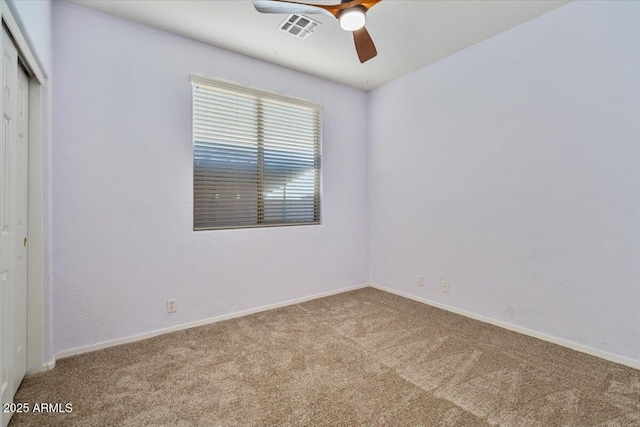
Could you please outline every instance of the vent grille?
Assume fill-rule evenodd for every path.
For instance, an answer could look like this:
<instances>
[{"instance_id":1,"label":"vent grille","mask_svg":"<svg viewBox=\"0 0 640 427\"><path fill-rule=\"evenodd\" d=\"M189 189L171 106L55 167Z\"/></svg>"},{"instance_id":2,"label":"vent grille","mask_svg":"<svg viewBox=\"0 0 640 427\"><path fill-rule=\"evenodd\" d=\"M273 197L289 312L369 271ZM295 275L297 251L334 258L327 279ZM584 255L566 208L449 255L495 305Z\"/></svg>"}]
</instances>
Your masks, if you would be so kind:
<instances>
[{"instance_id":1,"label":"vent grille","mask_svg":"<svg viewBox=\"0 0 640 427\"><path fill-rule=\"evenodd\" d=\"M303 15L291 14L280 24L279 29L299 39L305 39L311 35L319 24L321 23Z\"/></svg>"}]
</instances>

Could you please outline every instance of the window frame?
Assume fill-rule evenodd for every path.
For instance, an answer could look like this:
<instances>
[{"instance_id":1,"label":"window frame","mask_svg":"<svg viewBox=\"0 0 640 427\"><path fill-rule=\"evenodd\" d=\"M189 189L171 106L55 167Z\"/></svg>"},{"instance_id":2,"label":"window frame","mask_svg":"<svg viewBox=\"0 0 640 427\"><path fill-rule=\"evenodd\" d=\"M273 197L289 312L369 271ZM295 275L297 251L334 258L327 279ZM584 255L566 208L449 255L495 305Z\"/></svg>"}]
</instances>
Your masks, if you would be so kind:
<instances>
[{"instance_id":1,"label":"window frame","mask_svg":"<svg viewBox=\"0 0 640 427\"><path fill-rule=\"evenodd\" d=\"M209 78L197 73L191 73L190 78L192 89L191 107L192 147L191 159L192 163L192 218L194 231L206 231L261 228L322 225L322 187L323 175L322 171L323 131L324 121L322 105L303 99L279 94L275 92L247 87L225 80ZM317 124L318 138L314 145L314 164L317 165L317 179L314 179L314 207L314 221L265 221L264 196L264 141L259 135L256 141L258 157L258 178L256 183L257 195L256 210L257 224L232 224L220 226L196 226L195 208L196 204L196 195L195 156L196 150L195 125L195 105L196 89L198 85L224 91L236 92L256 98L260 110L263 99L313 109L318 117ZM256 118L257 126L257 134L261 135L264 131L260 124L262 118L259 114ZM262 209L259 208L262 202Z\"/></svg>"}]
</instances>

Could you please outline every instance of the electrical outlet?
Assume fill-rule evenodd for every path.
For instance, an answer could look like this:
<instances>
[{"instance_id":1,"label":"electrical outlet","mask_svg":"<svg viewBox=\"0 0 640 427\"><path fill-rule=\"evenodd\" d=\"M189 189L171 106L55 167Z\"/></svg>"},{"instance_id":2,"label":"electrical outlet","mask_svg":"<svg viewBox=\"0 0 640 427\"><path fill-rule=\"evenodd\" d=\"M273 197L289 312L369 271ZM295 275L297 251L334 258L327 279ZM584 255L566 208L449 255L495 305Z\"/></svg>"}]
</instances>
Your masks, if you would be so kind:
<instances>
[{"instance_id":1,"label":"electrical outlet","mask_svg":"<svg viewBox=\"0 0 640 427\"><path fill-rule=\"evenodd\" d=\"M418 278L418 285L424 287L424 277L423 275L419 275Z\"/></svg>"},{"instance_id":2,"label":"electrical outlet","mask_svg":"<svg viewBox=\"0 0 640 427\"><path fill-rule=\"evenodd\" d=\"M449 285L447 281L443 281L441 282L442 286L442 292L445 293L449 293Z\"/></svg>"},{"instance_id":3,"label":"electrical outlet","mask_svg":"<svg viewBox=\"0 0 640 427\"><path fill-rule=\"evenodd\" d=\"M168 299L167 302L167 312L170 313L175 312L176 310L176 300L174 299Z\"/></svg>"}]
</instances>

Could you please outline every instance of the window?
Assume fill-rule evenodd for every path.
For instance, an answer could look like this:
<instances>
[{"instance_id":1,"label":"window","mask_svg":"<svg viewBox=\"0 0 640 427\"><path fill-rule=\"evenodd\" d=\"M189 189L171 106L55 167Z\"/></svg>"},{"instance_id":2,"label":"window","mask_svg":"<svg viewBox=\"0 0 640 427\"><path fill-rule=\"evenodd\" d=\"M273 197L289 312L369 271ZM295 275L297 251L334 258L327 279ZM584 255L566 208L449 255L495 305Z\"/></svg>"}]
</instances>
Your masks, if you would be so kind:
<instances>
[{"instance_id":1,"label":"window","mask_svg":"<svg viewBox=\"0 0 640 427\"><path fill-rule=\"evenodd\" d=\"M321 106L309 102L246 88L228 83L192 76L193 94L194 190L194 230L312 224L320 224Z\"/></svg>"}]
</instances>

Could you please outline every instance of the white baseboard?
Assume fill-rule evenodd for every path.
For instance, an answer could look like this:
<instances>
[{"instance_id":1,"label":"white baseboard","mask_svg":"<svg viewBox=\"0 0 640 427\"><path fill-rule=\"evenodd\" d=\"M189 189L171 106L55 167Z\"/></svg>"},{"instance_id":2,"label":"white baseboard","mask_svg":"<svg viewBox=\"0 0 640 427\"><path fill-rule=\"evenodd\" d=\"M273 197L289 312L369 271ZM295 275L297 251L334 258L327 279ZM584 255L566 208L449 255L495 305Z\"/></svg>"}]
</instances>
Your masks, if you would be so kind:
<instances>
[{"instance_id":1,"label":"white baseboard","mask_svg":"<svg viewBox=\"0 0 640 427\"><path fill-rule=\"evenodd\" d=\"M33 375L35 375L54 369L56 361L56 359L55 354L50 361L46 362L43 363L40 371L27 371L25 377L29 377Z\"/></svg>"},{"instance_id":2,"label":"white baseboard","mask_svg":"<svg viewBox=\"0 0 640 427\"><path fill-rule=\"evenodd\" d=\"M250 309L204 319L198 321L182 324L127 337L98 343L66 350L56 353L55 358L45 366L51 365L51 370L55 364L55 360L76 355L90 352L118 345L129 343L146 339L156 336L182 330L205 325L270 310L300 303L362 288L369 287L369 283L364 283L359 285L348 287L304 297L294 299Z\"/></svg>"},{"instance_id":3,"label":"white baseboard","mask_svg":"<svg viewBox=\"0 0 640 427\"><path fill-rule=\"evenodd\" d=\"M43 365L42 370L43 372L54 369L56 362L56 356L54 355L50 361L44 364Z\"/></svg>"},{"instance_id":4,"label":"white baseboard","mask_svg":"<svg viewBox=\"0 0 640 427\"><path fill-rule=\"evenodd\" d=\"M403 297L467 317L487 323L519 333L543 340L549 342L600 358L636 369L640 369L640 361L638 361L614 354L556 337L488 317L431 300L400 291L371 283L371 287Z\"/></svg>"},{"instance_id":5,"label":"white baseboard","mask_svg":"<svg viewBox=\"0 0 640 427\"><path fill-rule=\"evenodd\" d=\"M59 352L47 363L43 364L43 371L49 370L55 367L56 360L101 349L142 340L156 336L186 329L218 322L308 301L371 286L371 287L422 303L519 333L549 342L600 358L636 369L640 369L640 361L638 361L549 335L475 313L435 301L420 297L404 292L374 284L366 283L354 286L289 300L260 307L241 311L165 328L127 337L75 348Z\"/></svg>"}]
</instances>

